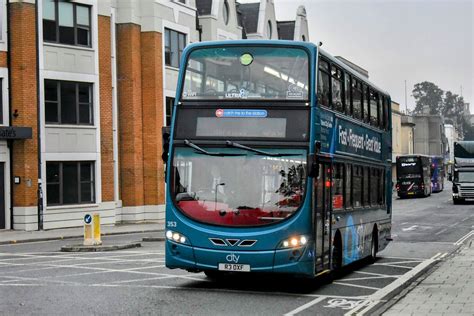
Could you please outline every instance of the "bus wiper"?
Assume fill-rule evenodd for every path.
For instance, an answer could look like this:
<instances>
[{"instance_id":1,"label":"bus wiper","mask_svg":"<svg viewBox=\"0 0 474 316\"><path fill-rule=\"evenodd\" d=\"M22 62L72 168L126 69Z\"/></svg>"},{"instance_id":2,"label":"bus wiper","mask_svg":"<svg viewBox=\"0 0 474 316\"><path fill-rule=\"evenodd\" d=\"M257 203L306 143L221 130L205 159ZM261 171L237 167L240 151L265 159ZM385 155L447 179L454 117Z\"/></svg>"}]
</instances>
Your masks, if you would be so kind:
<instances>
[{"instance_id":1,"label":"bus wiper","mask_svg":"<svg viewBox=\"0 0 474 316\"><path fill-rule=\"evenodd\" d=\"M243 154L235 153L230 153L214 152L210 152L202 148L186 139L184 141L185 145L186 145L198 151L203 154L211 156L221 156L219 157L228 156L243 156Z\"/></svg>"},{"instance_id":2,"label":"bus wiper","mask_svg":"<svg viewBox=\"0 0 474 316\"><path fill-rule=\"evenodd\" d=\"M238 148L253 152L258 154L261 155L276 157L289 156L293 156L296 154L292 153L282 153L268 152L250 147L234 142L230 141L227 140L226 143L227 146Z\"/></svg>"}]
</instances>

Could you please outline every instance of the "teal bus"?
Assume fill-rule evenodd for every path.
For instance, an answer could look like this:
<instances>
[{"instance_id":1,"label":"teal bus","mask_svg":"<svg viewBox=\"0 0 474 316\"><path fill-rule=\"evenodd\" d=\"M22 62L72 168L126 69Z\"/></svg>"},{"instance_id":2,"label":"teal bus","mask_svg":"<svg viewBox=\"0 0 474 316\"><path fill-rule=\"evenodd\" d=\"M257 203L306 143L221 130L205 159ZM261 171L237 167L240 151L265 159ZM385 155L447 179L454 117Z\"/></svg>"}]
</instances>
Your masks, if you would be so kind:
<instances>
[{"instance_id":1,"label":"teal bus","mask_svg":"<svg viewBox=\"0 0 474 316\"><path fill-rule=\"evenodd\" d=\"M276 273L313 277L327 273L364 258L373 258L389 243L391 234L391 97L351 68L313 44L304 42L243 40L191 44L183 52L171 127L163 132L163 158L166 163L166 267L206 273L210 278L231 272Z\"/></svg>"}]
</instances>

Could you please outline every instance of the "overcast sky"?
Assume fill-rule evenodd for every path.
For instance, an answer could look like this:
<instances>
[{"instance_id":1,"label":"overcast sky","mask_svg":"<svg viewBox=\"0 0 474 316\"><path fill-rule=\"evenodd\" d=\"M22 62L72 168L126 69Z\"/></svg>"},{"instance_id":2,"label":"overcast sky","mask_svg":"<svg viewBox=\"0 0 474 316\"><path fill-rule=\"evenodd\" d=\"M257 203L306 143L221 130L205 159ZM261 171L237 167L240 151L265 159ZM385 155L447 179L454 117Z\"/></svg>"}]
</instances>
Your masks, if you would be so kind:
<instances>
[{"instance_id":1,"label":"overcast sky","mask_svg":"<svg viewBox=\"0 0 474 316\"><path fill-rule=\"evenodd\" d=\"M323 49L334 55L340 55L368 70L371 81L391 94L393 100L401 104L403 110L405 105L404 80L407 80L408 102L409 109L414 107L414 101L411 95L414 84L425 80L433 82L444 90L460 94L462 85L464 99L471 104L471 112L474 113L473 95L474 55L474 26L473 22L474 10L473 0L307 0L274 0L276 9L277 20L294 20L297 6L303 4L307 11L311 42L323 41Z\"/></svg>"}]
</instances>

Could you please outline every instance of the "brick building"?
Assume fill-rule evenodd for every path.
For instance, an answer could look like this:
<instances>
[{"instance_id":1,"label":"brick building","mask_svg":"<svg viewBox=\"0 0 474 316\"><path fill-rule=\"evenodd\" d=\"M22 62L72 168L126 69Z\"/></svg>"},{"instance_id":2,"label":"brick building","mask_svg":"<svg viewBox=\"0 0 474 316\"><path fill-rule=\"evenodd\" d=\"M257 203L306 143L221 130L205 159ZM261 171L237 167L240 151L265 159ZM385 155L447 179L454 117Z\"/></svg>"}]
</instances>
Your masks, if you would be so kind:
<instances>
[{"instance_id":1,"label":"brick building","mask_svg":"<svg viewBox=\"0 0 474 316\"><path fill-rule=\"evenodd\" d=\"M0 229L34 230L81 226L85 212L100 213L103 224L111 224L162 219L164 215L164 190L163 167L161 160L161 126L170 124L182 51L187 44L195 41L252 38L278 38L273 0L263 0L252 6L240 5L234 0L4 0L0 1ZM296 22L291 24L293 34L308 40L305 10L299 7ZM258 23L250 26L247 14L258 14Z\"/></svg>"}]
</instances>

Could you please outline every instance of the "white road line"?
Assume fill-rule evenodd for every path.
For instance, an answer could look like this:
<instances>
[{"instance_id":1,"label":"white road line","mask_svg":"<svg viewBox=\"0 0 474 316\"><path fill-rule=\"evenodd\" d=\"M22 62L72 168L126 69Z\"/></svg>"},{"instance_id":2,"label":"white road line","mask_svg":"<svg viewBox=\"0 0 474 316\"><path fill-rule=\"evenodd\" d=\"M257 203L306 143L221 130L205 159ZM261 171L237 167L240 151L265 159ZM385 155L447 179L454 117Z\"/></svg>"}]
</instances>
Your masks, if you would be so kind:
<instances>
[{"instance_id":1,"label":"white road line","mask_svg":"<svg viewBox=\"0 0 474 316\"><path fill-rule=\"evenodd\" d=\"M460 222L456 222L448 226L450 227L451 227L451 228L456 226L460 224Z\"/></svg>"},{"instance_id":2,"label":"white road line","mask_svg":"<svg viewBox=\"0 0 474 316\"><path fill-rule=\"evenodd\" d=\"M382 266L398 268L410 269L414 268L413 267L398 265L391 264L379 263L374 263L373 266Z\"/></svg>"},{"instance_id":3,"label":"white road line","mask_svg":"<svg viewBox=\"0 0 474 316\"><path fill-rule=\"evenodd\" d=\"M418 229L418 225L413 225L407 228L402 228L402 231L411 231L416 230L417 227Z\"/></svg>"},{"instance_id":4,"label":"white road line","mask_svg":"<svg viewBox=\"0 0 474 316\"><path fill-rule=\"evenodd\" d=\"M342 281L351 281L368 280L377 279L394 278L398 278L399 276L399 275L397 276L370 276L366 277L352 278L346 278L340 280Z\"/></svg>"},{"instance_id":5,"label":"white road line","mask_svg":"<svg viewBox=\"0 0 474 316\"><path fill-rule=\"evenodd\" d=\"M410 260L408 261L402 261L386 262L382 262L375 264L378 265L389 265L396 264L394 265L409 263L418 263L423 261L414 261Z\"/></svg>"},{"instance_id":6,"label":"white road line","mask_svg":"<svg viewBox=\"0 0 474 316\"><path fill-rule=\"evenodd\" d=\"M283 315L286 316L292 316L314 305L326 299L326 297L319 297L315 299L293 310Z\"/></svg>"},{"instance_id":7,"label":"white road line","mask_svg":"<svg viewBox=\"0 0 474 316\"><path fill-rule=\"evenodd\" d=\"M390 277L393 276L399 277L402 275L390 275L378 273L367 272L363 271L354 271L355 273L371 275L378 276Z\"/></svg>"},{"instance_id":8,"label":"white road line","mask_svg":"<svg viewBox=\"0 0 474 316\"><path fill-rule=\"evenodd\" d=\"M382 258L382 256L379 258L384 259L396 259L409 260L421 262L425 260L427 259L425 258L417 258L401 257L387 257L383 256Z\"/></svg>"},{"instance_id":9,"label":"white road line","mask_svg":"<svg viewBox=\"0 0 474 316\"><path fill-rule=\"evenodd\" d=\"M474 235L474 230L471 230L471 231L459 239L455 242L454 241L454 245L458 246L464 243L464 241L468 239L470 236Z\"/></svg>"},{"instance_id":10,"label":"white road line","mask_svg":"<svg viewBox=\"0 0 474 316\"><path fill-rule=\"evenodd\" d=\"M440 257L441 253L438 253L431 258L424 261L410 271L409 271L396 280L385 287L377 291L369 296L366 303L356 307L345 314L346 315L362 315L368 311L374 306L380 302L387 295L403 284L407 282L413 277L420 272L437 260L436 258Z\"/></svg>"},{"instance_id":11,"label":"white road line","mask_svg":"<svg viewBox=\"0 0 474 316\"><path fill-rule=\"evenodd\" d=\"M349 283L339 282L333 282L333 284L336 284L345 286L361 288L369 289L374 290L380 290L380 288L373 287L360 285L353 284Z\"/></svg>"},{"instance_id":12,"label":"white road line","mask_svg":"<svg viewBox=\"0 0 474 316\"><path fill-rule=\"evenodd\" d=\"M440 231L434 234L437 235L441 234L447 231L447 228L445 228Z\"/></svg>"}]
</instances>

